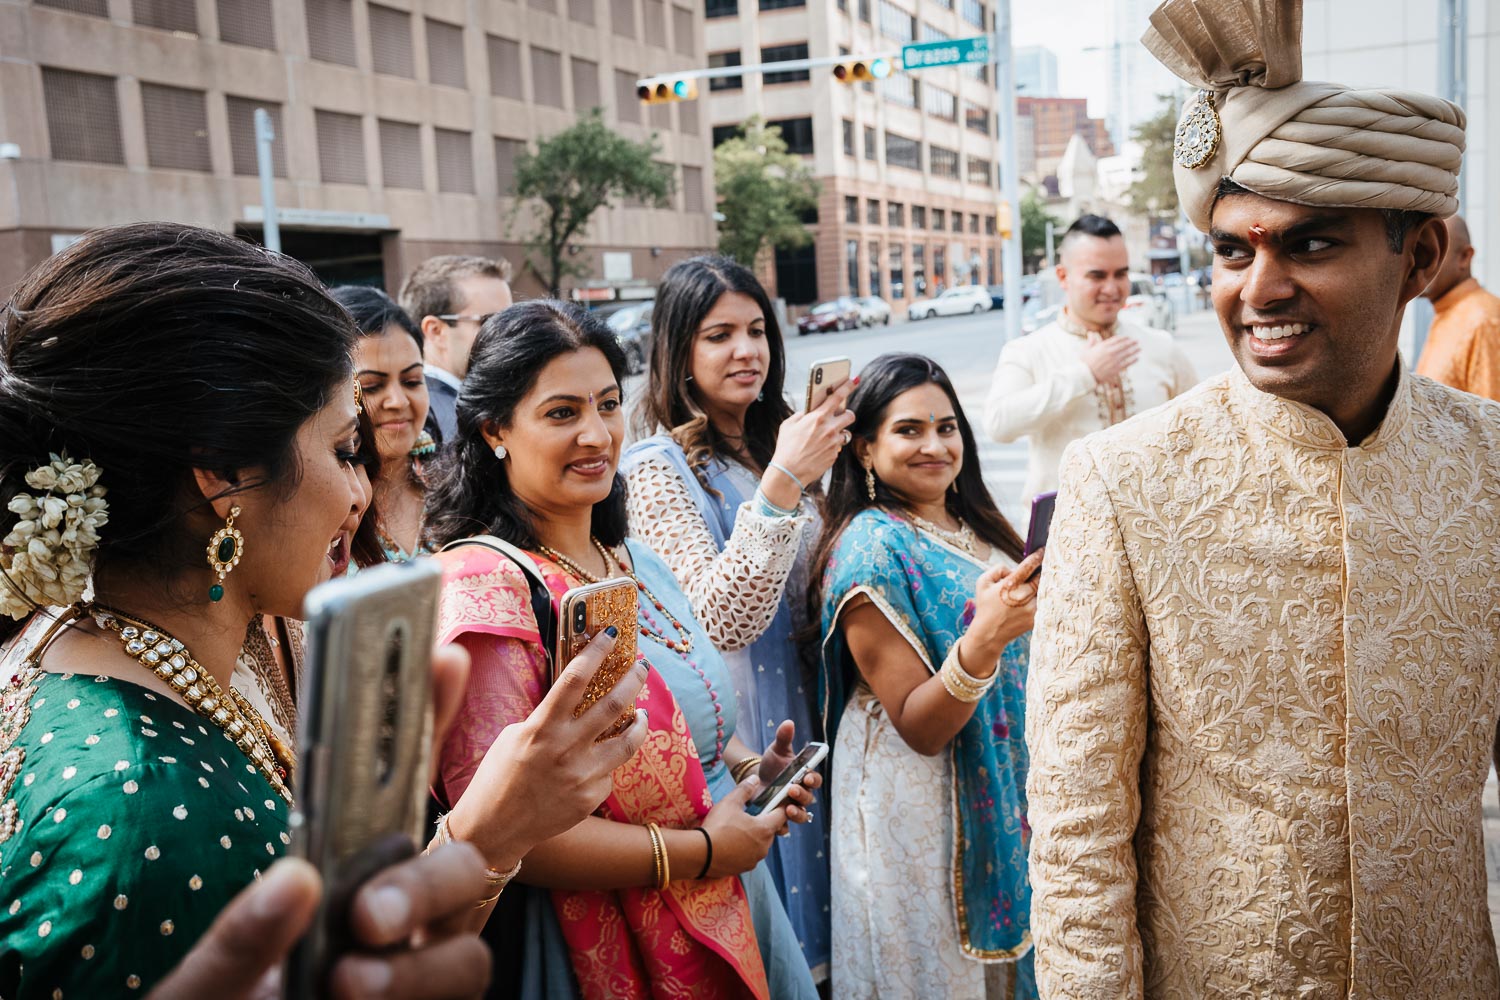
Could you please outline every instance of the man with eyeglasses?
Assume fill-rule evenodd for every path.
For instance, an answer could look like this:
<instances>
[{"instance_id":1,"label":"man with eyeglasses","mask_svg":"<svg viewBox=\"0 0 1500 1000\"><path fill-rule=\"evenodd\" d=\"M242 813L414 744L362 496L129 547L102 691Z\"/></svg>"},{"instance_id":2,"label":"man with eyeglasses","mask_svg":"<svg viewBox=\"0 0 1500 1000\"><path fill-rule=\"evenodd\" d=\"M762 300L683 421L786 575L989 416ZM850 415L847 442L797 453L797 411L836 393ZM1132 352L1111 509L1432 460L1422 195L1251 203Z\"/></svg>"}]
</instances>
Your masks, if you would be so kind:
<instances>
[{"instance_id":1,"label":"man with eyeglasses","mask_svg":"<svg viewBox=\"0 0 1500 1000\"><path fill-rule=\"evenodd\" d=\"M506 261L467 255L442 255L423 261L408 275L399 293L400 304L420 326L424 342L425 373L430 402L427 430L441 441L451 440L456 431L455 406L460 384L467 372L471 348L482 324L488 317L509 307L513 302L509 281L509 266Z\"/></svg>"}]
</instances>

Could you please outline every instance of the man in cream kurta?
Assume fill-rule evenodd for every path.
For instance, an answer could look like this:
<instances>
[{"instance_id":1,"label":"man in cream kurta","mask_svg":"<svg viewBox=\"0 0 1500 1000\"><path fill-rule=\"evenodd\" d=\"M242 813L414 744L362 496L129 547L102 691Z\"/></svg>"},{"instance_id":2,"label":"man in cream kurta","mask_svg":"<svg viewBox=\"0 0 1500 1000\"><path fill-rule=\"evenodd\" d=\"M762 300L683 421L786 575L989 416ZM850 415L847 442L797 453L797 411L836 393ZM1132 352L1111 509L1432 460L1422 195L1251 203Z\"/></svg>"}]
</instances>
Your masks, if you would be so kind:
<instances>
[{"instance_id":1,"label":"man in cream kurta","mask_svg":"<svg viewBox=\"0 0 1500 1000\"><path fill-rule=\"evenodd\" d=\"M1448 238L1436 216L1452 214L1463 141L1461 111L1428 97L1300 83L1298 5L1280 0L1171 0L1156 12L1146 44L1205 91L1178 134L1178 186L1185 209L1215 243L1214 304L1240 367L1145 415L1080 441L1067 450L1028 678L1029 806L1036 970L1042 998L1495 998L1500 980L1487 905L1480 804L1500 703L1500 406L1406 372L1395 351L1402 310L1437 273ZM1320 161L1318 150L1357 142L1363 154Z\"/></svg>"},{"instance_id":2,"label":"man in cream kurta","mask_svg":"<svg viewBox=\"0 0 1500 1000\"><path fill-rule=\"evenodd\" d=\"M1010 442L1029 435L1028 472L1021 500L1024 504L1037 494L1057 489L1060 458L1068 443L1172 399L1197 382L1190 362L1168 333L1118 319L1130 292L1128 256L1120 230L1106 218L1086 214L1069 227L1062 241L1057 271L1067 302L1057 321L1003 347L982 414L986 431L995 441Z\"/></svg>"}]
</instances>

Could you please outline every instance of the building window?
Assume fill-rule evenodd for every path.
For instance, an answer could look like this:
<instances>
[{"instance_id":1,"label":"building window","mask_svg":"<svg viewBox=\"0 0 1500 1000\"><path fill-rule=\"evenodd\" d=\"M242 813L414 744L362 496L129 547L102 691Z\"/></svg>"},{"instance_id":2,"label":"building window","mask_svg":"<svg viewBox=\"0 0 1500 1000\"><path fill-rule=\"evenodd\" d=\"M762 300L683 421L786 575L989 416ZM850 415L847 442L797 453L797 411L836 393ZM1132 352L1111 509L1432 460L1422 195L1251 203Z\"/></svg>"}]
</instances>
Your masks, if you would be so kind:
<instances>
[{"instance_id":1,"label":"building window","mask_svg":"<svg viewBox=\"0 0 1500 1000\"><path fill-rule=\"evenodd\" d=\"M440 192L475 194L475 180L473 164L471 133L435 127L434 131L438 185Z\"/></svg>"},{"instance_id":2,"label":"building window","mask_svg":"<svg viewBox=\"0 0 1500 1000\"><path fill-rule=\"evenodd\" d=\"M969 221L968 231L972 234L978 234L979 230L979 217L977 213L970 213L968 217Z\"/></svg>"},{"instance_id":3,"label":"building window","mask_svg":"<svg viewBox=\"0 0 1500 1000\"><path fill-rule=\"evenodd\" d=\"M705 209L705 201L703 187L703 171L701 167L684 165L682 169L683 175L684 211L691 213L702 213Z\"/></svg>"},{"instance_id":4,"label":"building window","mask_svg":"<svg viewBox=\"0 0 1500 1000\"><path fill-rule=\"evenodd\" d=\"M915 229L925 229L927 224L926 215L926 208L923 206L917 206L913 205L911 211L911 226Z\"/></svg>"},{"instance_id":5,"label":"building window","mask_svg":"<svg viewBox=\"0 0 1500 1000\"><path fill-rule=\"evenodd\" d=\"M965 124L967 128L987 135L991 134L990 124L991 120L991 115L988 109L971 102L965 101Z\"/></svg>"},{"instance_id":6,"label":"building window","mask_svg":"<svg viewBox=\"0 0 1500 1000\"><path fill-rule=\"evenodd\" d=\"M867 126L864 129L864 159L872 161L877 160L877 138L876 131L873 127Z\"/></svg>"},{"instance_id":7,"label":"building window","mask_svg":"<svg viewBox=\"0 0 1500 1000\"><path fill-rule=\"evenodd\" d=\"M407 189L420 190L424 188L420 128L418 124L400 122L380 119L377 123L381 155L383 186L389 189Z\"/></svg>"},{"instance_id":8,"label":"building window","mask_svg":"<svg viewBox=\"0 0 1500 1000\"><path fill-rule=\"evenodd\" d=\"M759 10L764 11L803 7L806 5L805 0L759 0Z\"/></svg>"},{"instance_id":9,"label":"building window","mask_svg":"<svg viewBox=\"0 0 1500 1000\"><path fill-rule=\"evenodd\" d=\"M881 221L881 202L877 199L868 199L866 203L866 223L872 225L879 225Z\"/></svg>"},{"instance_id":10,"label":"building window","mask_svg":"<svg viewBox=\"0 0 1500 1000\"><path fill-rule=\"evenodd\" d=\"M45 7L101 17L109 17L108 0L34 0L37 6Z\"/></svg>"},{"instance_id":11,"label":"building window","mask_svg":"<svg viewBox=\"0 0 1500 1000\"><path fill-rule=\"evenodd\" d=\"M568 16L570 20L579 23L591 25L595 24L596 18L594 0L568 0Z\"/></svg>"},{"instance_id":12,"label":"building window","mask_svg":"<svg viewBox=\"0 0 1500 1000\"><path fill-rule=\"evenodd\" d=\"M698 33L695 27L694 15L692 10L674 5L672 11L674 48L680 54L688 56L694 55L697 49L697 41Z\"/></svg>"},{"instance_id":13,"label":"building window","mask_svg":"<svg viewBox=\"0 0 1500 1000\"><path fill-rule=\"evenodd\" d=\"M807 117L788 119L768 120L765 125L779 127L789 152L799 155L813 155L814 149L812 119Z\"/></svg>"},{"instance_id":14,"label":"building window","mask_svg":"<svg viewBox=\"0 0 1500 1000\"><path fill-rule=\"evenodd\" d=\"M986 29L986 11L984 3L979 0L962 0L962 17L970 24L982 30Z\"/></svg>"},{"instance_id":15,"label":"building window","mask_svg":"<svg viewBox=\"0 0 1500 1000\"><path fill-rule=\"evenodd\" d=\"M496 137L494 142L497 190L501 197L513 196L515 191L515 179L516 163L526 147L526 142L519 139Z\"/></svg>"},{"instance_id":16,"label":"building window","mask_svg":"<svg viewBox=\"0 0 1500 1000\"><path fill-rule=\"evenodd\" d=\"M257 148L255 139L254 110L262 107L268 112L274 132L279 136L285 135L282 127L281 104L231 95L226 97L227 120L229 131L232 170L235 175L254 176L258 174ZM273 142L271 147L273 176L287 177L285 142Z\"/></svg>"},{"instance_id":17,"label":"building window","mask_svg":"<svg viewBox=\"0 0 1500 1000\"><path fill-rule=\"evenodd\" d=\"M944 209L935 208L932 213L933 217L932 227L934 231L942 232L946 227L946 213Z\"/></svg>"},{"instance_id":18,"label":"building window","mask_svg":"<svg viewBox=\"0 0 1500 1000\"><path fill-rule=\"evenodd\" d=\"M898 299L905 298L904 246L894 244L889 247L890 291L891 297Z\"/></svg>"},{"instance_id":19,"label":"building window","mask_svg":"<svg viewBox=\"0 0 1500 1000\"><path fill-rule=\"evenodd\" d=\"M179 31L194 35L198 34L196 0L132 0L132 18L135 25L170 31Z\"/></svg>"},{"instance_id":20,"label":"building window","mask_svg":"<svg viewBox=\"0 0 1500 1000\"><path fill-rule=\"evenodd\" d=\"M917 108L920 83L911 75L901 73L891 75L883 80L881 85L882 93L887 100L904 107Z\"/></svg>"},{"instance_id":21,"label":"building window","mask_svg":"<svg viewBox=\"0 0 1500 1000\"><path fill-rule=\"evenodd\" d=\"M914 170L921 170L921 142L887 131L885 138L885 159L888 166L896 166Z\"/></svg>"},{"instance_id":22,"label":"building window","mask_svg":"<svg viewBox=\"0 0 1500 1000\"><path fill-rule=\"evenodd\" d=\"M712 145L716 148L724 142L733 139L741 137L743 133L740 124L731 124L714 126L711 131L712 139Z\"/></svg>"},{"instance_id":23,"label":"building window","mask_svg":"<svg viewBox=\"0 0 1500 1000\"><path fill-rule=\"evenodd\" d=\"M742 65L742 56L739 50L712 53L708 56L708 64L710 68L720 68L738 66ZM712 92L734 90L739 90L743 88L743 77L738 75L719 78L710 78L708 89Z\"/></svg>"},{"instance_id":24,"label":"building window","mask_svg":"<svg viewBox=\"0 0 1500 1000\"><path fill-rule=\"evenodd\" d=\"M871 10L871 0L858 0L858 16L860 21L867 24L872 23Z\"/></svg>"},{"instance_id":25,"label":"building window","mask_svg":"<svg viewBox=\"0 0 1500 1000\"><path fill-rule=\"evenodd\" d=\"M916 35L917 18L888 0L879 0L879 29L882 34L891 39L902 43L914 41Z\"/></svg>"},{"instance_id":26,"label":"building window","mask_svg":"<svg viewBox=\"0 0 1500 1000\"><path fill-rule=\"evenodd\" d=\"M933 247L933 279L938 290L942 288L946 279L945 256L945 248L940 244Z\"/></svg>"},{"instance_id":27,"label":"building window","mask_svg":"<svg viewBox=\"0 0 1500 1000\"><path fill-rule=\"evenodd\" d=\"M615 81L615 92L616 114L619 123L641 123L641 105L636 92L636 73L630 70L616 69L614 73Z\"/></svg>"},{"instance_id":28,"label":"building window","mask_svg":"<svg viewBox=\"0 0 1500 1000\"><path fill-rule=\"evenodd\" d=\"M706 0L705 9L705 18L714 18L738 15L738 0Z\"/></svg>"},{"instance_id":29,"label":"building window","mask_svg":"<svg viewBox=\"0 0 1500 1000\"><path fill-rule=\"evenodd\" d=\"M851 120L843 119L841 123L842 128L843 151L845 156L853 157L856 155L855 146L855 125Z\"/></svg>"},{"instance_id":30,"label":"building window","mask_svg":"<svg viewBox=\"0 0 1500 1000\"><path fill-rule=\"evenodd\" d=\"M272 9L272 0L217 0L217 9L220 40L227 43L272 50L276 48L274 15Z\"/></svg>"},{"instance_id":31,"label":"building window","mask_svg":"<svg viewBox=\"0 0 1500 1000\"><path fill-rule=\"evenodd\" d=\"M957 179L959 175L959 154L954 150L934 145L929 145L929 171L933 177Z\"/></svg>"},{"instance_id":32,"label":"building window","mask_svg":"<svg viewBox=\"0 0 1500 1000\"><path fill-rule=\"evenodd\" d=\"M985 231L986 235L996 235L996 215L987 215L985 218Z\"/></svg>"},{"instance_id":33,"label":"building window","mask_svg":"<svg viewBox=\"0 0 1500 1000\"><path fill-rule=\"evenodd\" d=\"M321 180L325 183L343 183L363 185L367 183L362 118L356 115L315 109L315 125Z\"/></svg>"},{"instance_id":34,"label":"building window","mask_svg":"<svg viewBox=\"0 0 1500 1000\"><path fill-rule=\"evenodd\" d=\"M988 64L978 63L980 64L966 64L960 67L960 72L969 77L980 81L987 84L989 80L989 73Z\"/></svg>"},{"instance_id":35,"label":"building window","mask_svg":"<svg viewBox=\"0 0 1500 1000\"><path fill-rule=\"evenodd\" d=\"M635 16L635 5L634 0L611 0L611 17L613 34L632 39L636 37Z\"/></svg>"},{"instance_id":36,"label":"building window","mask_svg":"<svg viewBox=\"0 0 1500 1000\"><path fill-rule=\"evenodd\" d=\"M844 196L845 214L845 223L858 224L859 220L859 199L855 196Z\"/></svg>"},{"instance_id":37,"label":"building window","mask_svg":"<svg viewBox=\"0 0 1500 1000\"><path fill-rule=\"evenodd\" d=\"M313 59L355 67L357 62L355 53L352 0L305 0L305 12L310 54Z\"/></svg>"},{"instance_id":38,"label":"building window","mask_svg":"<svg viewBox=\"0 0 1500 1000\"><path fill-rule=\"evenodd\" d=\"M573 92L573 102L575 110L584 111L602 106L599 79L599 68L596 62L572 56L570 60L571 79Z\"/></svg>"},{"instance_id":39,"label":"building window","mask_svg":"<svg viewBox=\"0 0 1500 1000\"><path fill-rule=\"evenodd\" d=\"M369 4L368 11L373 66L374 72L408 78L415 78L414 57L411 28L411 16L409 12L375 4Z\"/></svg>"},{"instance_id":40,"label":"building window","mask_svg":"<svg viewBox=\"0 0 1500 1000\"><path fill-rule=\"evenodd\" d=\"M517 41L488 34L487 44L491 95L516 100L524 100L522 82L520 45ZM634 94L632 85L632 99Z\"/></svg>"},{"instance_id":41,"label":"building window","mask_svg":"<svg viewBox=\"0 0 1500 1000\"><path fill-rule=\"evenodd\" d=\"M913 293L918 296L927 294L927 283L925 267L925 245L918 243L911 246L912 279Z\"/></svg>"},{"instance_id":42,"label":"building window","mask_svg":"<svg viewBox=\"0 0 1500 1000\"><path fill-rule=\"evenodd\" d=\"M847 294L856 297L859 293L859 273L858 254L859 242L855 240L847 240L845 244L846 268L846 276L848 284Z\"/></svg>"},{"instance_id":43,"label":"building window","mask_svg":"<svg viewBox=\"0 0 1500 1000\"><path fill-rule=\"evenodd\" d=\"M205 92L150 83L141 83L142 108L149 166L160 168L210 172L212 168L209 146Z\"/></svg>"},{"instance_id":44,"label":"building window","mask_svg":"<svg viewBox=\"0 0 1500 1000\"><path fill-rule=\"evenodd\" d=\"M666 13L665 0L643 0L643 25L644 37L647 41L665 48L667 43Z\"/></svg>"},{"instance_id":45,"label":"building window","mask_svg":"<svg viewBox=\"0 0 1500 1000\"><path fill-rule=\"evenodd\" d=\"M878 296L882 295L881 281L882 277L881 266L880 243L871 241L868 246L869 295Z\"/></svg>"},{"instance_id":46,"label":"building window","mask_svg":"<svg viewBox=\"0 0 1500 1000\"><path fill-rule=\"evenodd\" d=\"M806 43L793 44L765 47L761 48L761 63L769 63L796 60L804 60L808 58L808 47ZM763 75L763 81L766 85L785 83L810 81L810 70L804 69L779 72L768 72Z\"/></svg>"},{"instance_id":47,"label":"building window","mask_svg":"<svg viewBox=\"0 0 1500 1000\"><path fill-rule=\"evenodd\" d=\"M953 122L957 121L957 99L955 95L938 87L929 85L923 89L923 109L929 115L947 121Z\"/></svg>"},{"instance_id":48,"label":"building window","mask_svg":"<svg viewBox=\"0 0 1500 1000\"><path fill-rule=\"evenodd\" d=\"M464 53L463 30L460 26L426 18L426 35L430 82L462 89L467 87Z\"/></svg>"},{"instance_id":49,"label":"building window","mask_svg":"<svg viewBox=\"0 0 1500 1000\"><path fill-rule=\"evenodd\" d=\"M648 106L649 121L652 128L660 130L670 130L672 126L672 104L657 104Z\"/></svg>"},{"instance_id":50,"label":"building window","mask_svg":"<svg viewBox=\"0 0 1500 1000\"><path fill-rule=\"evenodd\" d=\"M116 81L115 77L43 67L41 71L45 109L52 159L59 160L119 164L123 165L124 159Z\"/></svg>"},{"instance_id":51,"label":"building window","mask_svg":"<svg viewBox=\"0 0 1500 1000\"><path fill-rule=\"evenodd\" d=\"M887 203L887 225L893 228L904 228L905 224L905 207L903 203L893 201Z\"/></svg>"},{"instance_id":52,"label":"building window","mask_svg":"<svg viewBox=\"0 0 1500 1000\"><path fill-rule=\"evenodd\" d=\"M959 211L955 210L951 212L951 223L952 221L951 231L955 233L963 233L963 213Z\"/></svg>"},{"instance_id":53,"label":"building window","mask_svg":"<svg viewBox=\"0 0 1500 1000\"><path fill-rule=\"evenodd\" d=\"M531 63L533 91L533 102L539 105L556 108L564 107L562 87L561 53L532 45L531 50Z\"/></svg>"},{"instance_id":54,"label":"building window","mask_svg":"<svg viewBox=\"0 0 1500 1000\"><path fill-rule=\"evenodd\" d=\"M988 187L990 186L991 164L987 158L970 156L967 160L967 181L972 184L982 185Z\"/></svg>"},{"instance_id":55,"label":"building window","mask_svg":"<svg viewBox=\"0 0 1500 1000\"><path fill-rule=\"evenodd\" d=\"M953 37L948 33L943 31L926 22L920 23L920 39L922 42L943 41L949 40ZM951 9L951 3L948 8Z\"/></svg>"}]
</instances>

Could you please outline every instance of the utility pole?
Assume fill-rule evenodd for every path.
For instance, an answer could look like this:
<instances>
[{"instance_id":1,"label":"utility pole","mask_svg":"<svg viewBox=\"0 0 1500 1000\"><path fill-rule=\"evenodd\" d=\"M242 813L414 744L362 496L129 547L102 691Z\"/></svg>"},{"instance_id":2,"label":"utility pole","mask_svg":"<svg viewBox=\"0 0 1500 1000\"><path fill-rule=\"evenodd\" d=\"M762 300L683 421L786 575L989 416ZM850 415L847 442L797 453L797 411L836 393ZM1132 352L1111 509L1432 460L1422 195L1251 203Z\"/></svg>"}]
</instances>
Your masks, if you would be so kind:
<instances>
[{"instance_id":1,"label":"utility pole","mask_svg":"<svg viewBox=\"0 0 1500 1000\"><path fill-rule=\"evenodd\" d=\"M1004 317L1007 342L1021 337L1020 323L1023 301L1021 286L1022 235L1023 225L1019 197L1015 86L1011 20L1011 0L996 0L993 53L999 125L997 165L1003 198L1011 208L1011 233L1002 243L1002 268L1005 299Z\"/></svg>"},{"instance_id":2,"label":"utility pole","mask_svg":"<svg viewBox=\"0 0 1500 1000\"><path fill-rule=\"evenodd\" d=\"M1461 107L1465 106L1467 93L1467 0L1440 0L1438 24L1438 81L1441 96ZM1461 211L1465 200L1465 172L1460 171L1458 196Z\"/></svg>"},{"instance_id":3,"label":"utility pole","mask_svg":"<svg viewBox=\"0 0 1500 1000\"><path fill-rule=\"evenodd\" d=\"M1048 268L1055 266L1055 255L1054 251L1055 227L1050 218L1045 222L1045 255L1046 265Z\"/></svg>"},{"instance_id":4,"label":"utility pole","mask_svg":"<svg viewBox=\"0 0 1500 1000\"><path fill-rule=\"evenodd\" d=\"M264 108L255 108L254 115L257 161L263 211L263 241L266 249L280 254L281 245L275 200L272 143L276 136L269 114Z\"/></svg>"}]
</instances>

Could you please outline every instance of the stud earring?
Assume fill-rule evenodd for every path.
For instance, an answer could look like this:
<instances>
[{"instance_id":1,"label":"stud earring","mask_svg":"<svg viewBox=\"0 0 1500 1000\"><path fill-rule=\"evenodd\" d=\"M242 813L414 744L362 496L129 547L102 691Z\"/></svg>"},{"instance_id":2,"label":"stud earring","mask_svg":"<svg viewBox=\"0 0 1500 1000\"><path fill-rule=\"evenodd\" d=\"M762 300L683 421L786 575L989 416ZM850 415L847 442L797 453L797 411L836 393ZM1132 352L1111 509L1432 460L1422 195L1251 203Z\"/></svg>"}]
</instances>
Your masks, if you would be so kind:
<instances>
[{"instance_id":1,"label":"stud earring","mask_svg":"<svg viewBox=\"0 0 1500 1000\"><path fill-rule=\"evenodd\" d=\"M868 499L872 501L876 500L876 481L873 466L867 466L865 479Z\"/></svg>"},{"instance_id":2,"label":"stud earring","mask_svg":"<svg viewBox=\"0 0 1500 1000\"><path fill-rule=\"evenodd\" d=\"M496 444L493 450L495 457L500 460L504 460L508 454L506 447L502 444Z\"/></svg>"},{"instance_id":3,"label":"stud earring","mask_svg":"<svg viewBox=\"0 0 1500 1000\"><path fill-rule=\"evenodd\" d=\"M211 570L217 574L217 582L210 587L209 594L211 602L219 602L224 596L224 581L228 573L238 565L243 552L243 537L241 532L234 527L235 520L241 512L241 508L235 504L231 510L224 527L212 536L206 550L206 554Z\"/></svg>"}]
</instances>

